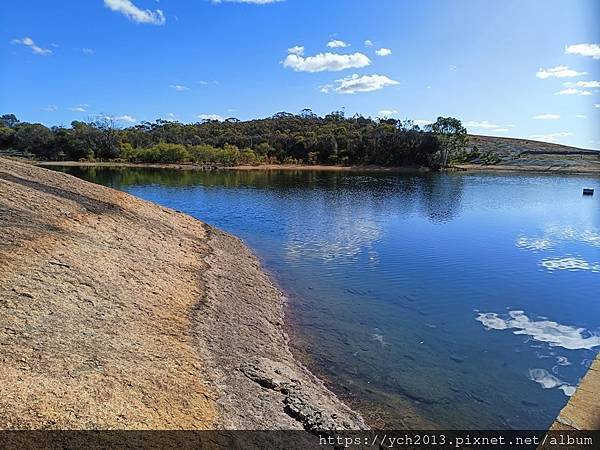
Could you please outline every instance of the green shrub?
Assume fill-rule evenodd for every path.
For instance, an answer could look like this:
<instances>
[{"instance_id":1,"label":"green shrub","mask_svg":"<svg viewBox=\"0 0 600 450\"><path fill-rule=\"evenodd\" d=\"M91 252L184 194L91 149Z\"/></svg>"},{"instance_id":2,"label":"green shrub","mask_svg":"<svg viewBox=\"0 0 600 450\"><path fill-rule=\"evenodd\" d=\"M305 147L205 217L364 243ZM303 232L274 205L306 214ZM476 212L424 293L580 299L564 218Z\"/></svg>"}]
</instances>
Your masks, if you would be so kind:
<instances>
[{"instance_id":1,"label":"green shrub","mask_svg":"<svg viewBox=\"0 0 600 450\"><path fill-rule=\"evenodd\" d=\"M131 162L156 163L178 163L185 162L190 160L190 156L185 146L181 144L171 144L163 142L149 148L135 149L129 143L121 144L120 148L121 154L121 158Z\"/></svg>"},{"instance_id":2,"label":"green shrub","mask_svg":"<svg viewBox=\"0 0 600 450\"><path fill-rule=\"evenodd\" d=\"M197 163L209 163L220 164L230 166L242 164L256 164L264 159L257 156L252 149L246 148L241 150L237 147L233 145L225 144L223 148L215 147L209 145L204 144L189 147L188 150L191 160Z\"/></svg>"}]
</instances>

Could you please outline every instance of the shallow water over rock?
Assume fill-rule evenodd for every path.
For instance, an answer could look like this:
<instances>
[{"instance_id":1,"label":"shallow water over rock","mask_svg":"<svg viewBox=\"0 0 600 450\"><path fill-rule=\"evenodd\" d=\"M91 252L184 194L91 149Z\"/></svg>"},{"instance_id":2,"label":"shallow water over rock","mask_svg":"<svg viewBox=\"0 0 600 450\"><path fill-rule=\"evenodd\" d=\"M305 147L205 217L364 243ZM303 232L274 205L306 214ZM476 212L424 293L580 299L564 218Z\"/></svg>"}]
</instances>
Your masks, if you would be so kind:
<instances>
[{"instance_id":1,"label":"shallow water over rock","mask_svg":"<svg viewBox=\"0 0 600 450\"><path fill-rule=\"evenodd\" d=\"M245 239L290 298L289 313L294 343L311 367L350 403L363 409L374 424L393 426L437 426L443 428L541 428L549 426L600 348L600 198L582 196L582 186L600 189L598 178L511 174L394 174L319 172L197 172L138 169L64 168L74 175L113 187L190 214Z\"/></svg>"}]
</instances>

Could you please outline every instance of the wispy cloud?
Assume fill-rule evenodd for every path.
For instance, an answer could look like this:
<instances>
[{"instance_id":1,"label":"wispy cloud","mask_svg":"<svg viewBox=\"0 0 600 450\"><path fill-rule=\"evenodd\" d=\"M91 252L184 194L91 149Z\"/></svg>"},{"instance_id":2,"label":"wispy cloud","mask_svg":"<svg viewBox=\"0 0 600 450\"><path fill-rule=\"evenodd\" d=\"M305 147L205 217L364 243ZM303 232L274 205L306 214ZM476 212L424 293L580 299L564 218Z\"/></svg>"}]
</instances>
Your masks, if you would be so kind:
<instances>
[{"instance_id":1,"label":"wispy cloud","mask_svg":"<svg viewBox=\"0 0 600 450\"><path fill-rule=\"evenodd\" d=\"M539 120L556 120L560 119L560 115L556 114L539 114L541 115L536 115L532 117L532 119Z\"/></svg>"},{"instance_id":2,"label":"wispy cloud","mask_svg":"<svg viewBox=\"0 0 600 450\"><path fill-rule=\"evenodd\" d=\"M54 112L58 110L58 107L56 105L50 104L51 105L47 105L44 109L44 111L50 112Z\"/></svg>"},{"instance_id":3,"label":"wispy cloud","mask_svg":"<svg viewBox=\"0 0 600 450\"><path fill-rule=\"evenodd\" d=\"M85 54L86 54L90 55L94 53L94 50L90 48L82 48L82 52Z\"/></svg>"},{"instance_id":4,"label":"wispy cloud","mask_svg":"<svg viewBox=\"0 0 600 450\"><path fill-rule=\"evenodd\" d=\"M378 50L377 49L375 53L379 56L383 57L388 56L390 56L392 53L391 49L386 48L382 48Z\"/></svg>"},{"instance_id":5,"label":"wispy cloud","mask_svg":"<svg viewBox=\"0 0 600 450\"><path fill-rule=\"evenodd\" d=\"M373 47L374 45L374 43L370 40L368 39L364 41L364 46L367 47Z\"/></svg>"},{"instance_id":6,"label":"wispy cloud","mask_svg":"<svg viewBox=\"0 0 600 450\"><path fill-rule=\"evenodd\" d=\"M371 61L367 56L359 52L352 54L340 54L327 52L318 54L314 56L304 57L297 54L289 54L283 62L283 66L298 72L312 72L335 71L339 71L351 68L362 68L370 65Z\"/></svg>"},{"instance_id":7,"label":"wispy cloud","mask_svg":"<svg viewBox=\"0 0 600 450\"><path fill-rule=\"evenodd\" d=\"M170 88L176 91L181 92L190 90L190 88L186 86L177 84L173 85L169 85Z\"/></svg>"},{"instance_id":8,"label":"wispy cloud","mask_svg":"<svg viewBox=\"0 0 600 450\"><path fill-rule=\"evenodd\" d=\"M555 95L579 95L586 96L593 95L591 91L582 90L575 88L569 88L562 90L555 93Z\"/></svg>"},{"instance_id":9,"label":"wispy cloud","mask_svg":"<svg viewBox=\"0 0 600 450\"><path fill-rule=\"evenodd\" d=\"M506 127L495 124L486 120L484 121L470 121L465 124L466 127L472 129L484 130L488 132L498 132L500 133L510 131Z\"/></svg>"},{"instance_id":10,"label":"wispy cloud","mask_svg":"<svg viewBox=\"0 0 600 450\"><path fill-rule=\"evenodd\" d=\"M136 123L137 121L138 120L129 115L121 115L123 116L118 116L114 118L117 122L118 121L129 123Z\"/></svg>"},{"instance_id":11,"label":"wispy cloud","mask_svg":"<svg viewBox=\"0 0 600 450\"><path fill-rule=\"evenodd\" d=\"M143 10L138 7L129 0L104 0L104 5L111 10L122 14L135 23L139 23L157 25L163 25L166 21L163 11L159 9L153 11L148 9Z\"/></svg>"},{"instance_id":12,"label":"wispy cloud","mask_svg":"<svg viewBox=\"0 0 600 450\"><path fill-rule=\"evenodd\" d=\"M357 73L353 75L336 81L338 85L335 89L335 91L341 94L353 94L361 92L370 92L382 89L387 86L396 85L400 83L384 75L380 75L376 74L359 76Z\"/></svg>"},{"instance_id":13,"label":"wispy cloud","mask_svg":"<svg viewBox=\"0 0 600 450\"><path fill-rule=\"evenodd\" d=\"M78 112L87 112L89 105L84 103L85 104L79 104L73 107L69 108L71 111Z\"/></svg>"},{"instance_id":14,"label":"wispy cloud","mask_svg":"<svg viewBox=\"0 0 600 450\"><path fill-rule=\"evenodd\" d=\"M22 45L30 48L33 53L37 55L45 56L50 55L53 53L50 49L46 49L38 46L30 37L26 37L21 39L13 39L10 43L17 45Z\"/></svg>"},{"instance_id":15,"label":"wispy cloud","mask_svg":"<svg viewBox=\"0 0 600 450\"><path fill-rule=\"evenodd\" d=\"M594 59L600 59L600 44L581 43L583 44L578 44L570 45L565 48L565 53L569 54L573 54L585 56L590 57Z\"/></svg>"},{"instance_id":16,"label":"wispy cloud","mask_svg":"<svg viewBox=\"0 0 600 450\"><path fill-rule=\"evenodd\" d=\"M571 69L567 66L557 66L552 68L540 68L536 73L536 77L541 79L556 78L568 78L586 75L586 72L578 72L575 70Z\"/></svg>"},{"instance_id":17,"label":"wispy cloud","mask_svg":"<svg viewBox=\"0 0 600 450\"><path fill-rule=\"evenodd\" d=\"M567 82L562 84L566 87L572 87L593 88L600 88L600 81L580 81L576 82Z\"/></svg>"},{"instance_id":18,"label":"wispy cloud","mask_svg":"<svg viewBox=\"0 0 600 450\"><path fill-rule=\"evenodd\" d=\"M574 134L570 132L556 132L558 133L540 134L535 134L530 136L530 138L542 141L552 142L551 143L560 141L561 139L565 137L571 136Z\"/></svg>"}]
</instances>

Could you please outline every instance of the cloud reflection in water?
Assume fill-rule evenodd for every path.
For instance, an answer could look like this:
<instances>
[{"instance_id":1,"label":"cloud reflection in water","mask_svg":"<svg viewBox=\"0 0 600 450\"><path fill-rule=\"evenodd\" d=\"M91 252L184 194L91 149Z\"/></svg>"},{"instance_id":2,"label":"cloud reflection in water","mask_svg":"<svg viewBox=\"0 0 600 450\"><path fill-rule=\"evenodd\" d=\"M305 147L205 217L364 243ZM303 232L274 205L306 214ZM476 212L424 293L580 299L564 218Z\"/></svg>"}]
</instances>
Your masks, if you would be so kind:
<instances>
[{"instance_id":1,"label":"cloud reflection in water","mask_svg":"<svg viewBox=\"0 0 600 450\"><path fill-rule=\"evenodd\" d=\"M547 343L551 346L557 346L572 350L581 349L591 349L600 345L600 336L595 335L583 328L578 328L566 325L562 325L556 322L548 320L535 321L528 318L523 311L510 311L507 318L503 318L495 313L479 313L475 320L480 322L485 326L487 330L503 330L514 329L513 334L530 336L535 340Z\"/></svg>"},{"instance_id":2,"label":"cloud reflection in water","mask_svg":"<svg viewBox=\"0 0 600 450\"><path fill-rule=\"evenodd\" d=\"M529 370L529 379L541 385L543 389L548 389L557 388L563 391L563 393L569 397L573 395L576 389L575 387L561 380L548 372L547 370L538 368L534 368Z\"/></svg>"}]
</instances>

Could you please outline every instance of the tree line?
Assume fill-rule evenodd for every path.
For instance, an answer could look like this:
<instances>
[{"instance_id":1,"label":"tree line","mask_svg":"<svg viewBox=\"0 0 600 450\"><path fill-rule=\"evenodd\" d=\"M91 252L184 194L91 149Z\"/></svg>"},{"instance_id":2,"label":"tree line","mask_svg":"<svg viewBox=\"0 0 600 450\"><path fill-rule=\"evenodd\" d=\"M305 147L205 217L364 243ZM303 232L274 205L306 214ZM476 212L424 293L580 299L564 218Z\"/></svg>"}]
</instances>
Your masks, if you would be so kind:
<instances>
[{"instance_id":1,"label":"tree line","mask_svg":"<svg viewBox=\"0 0 600 450\"><path fill-rule=\"evenodd\" d=\"M433 124L421 127L410 120L374 119L359 116L347 117L340 111L321 117L305 109L300 114L279 113L269 118L243 121L231 117L223 121L209 120L191 124L186 124L174 121L158 120L128 127L120 127L112 117L104 115L86 121L73 121L69 127L57 126L49 128L39 123L20 122L14 114L0 115L0 150L9 151L45 160L88 160L163 163L210 163L226 165L269 163L404 166L420 166L439 168L447 165L451 155L460 153L466 147L467 137L466 130L458 119L440 116Z\"/></svg>"}]
</instances>

